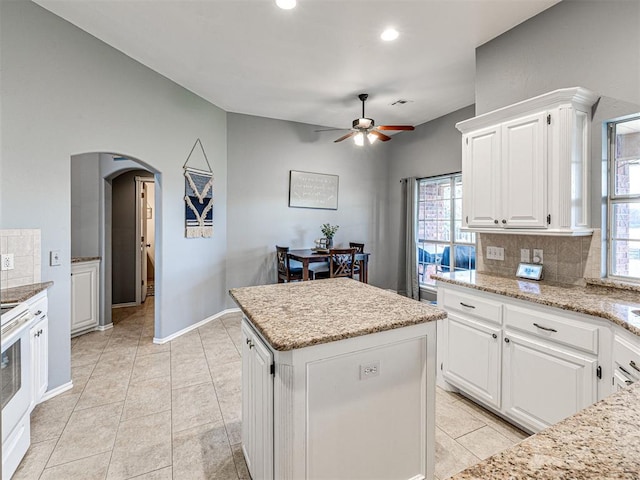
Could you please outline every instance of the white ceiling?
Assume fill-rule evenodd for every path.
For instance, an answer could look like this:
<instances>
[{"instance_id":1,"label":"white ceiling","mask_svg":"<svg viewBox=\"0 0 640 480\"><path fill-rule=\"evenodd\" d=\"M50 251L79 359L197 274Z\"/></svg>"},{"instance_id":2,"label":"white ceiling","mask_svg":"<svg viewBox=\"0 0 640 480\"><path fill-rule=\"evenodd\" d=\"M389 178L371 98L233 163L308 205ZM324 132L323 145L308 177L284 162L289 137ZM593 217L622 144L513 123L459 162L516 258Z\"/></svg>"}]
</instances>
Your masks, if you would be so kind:
<instances>
[{"instance_id":1,"label":"white ceiling","mask_svg":"<svg viewBox=\"0 0 640 480\"><path fill-rule=\"evenodd\" d=\"M375 119L377 124L419 124L474 103L475 48L558 2L554 0L299 0L297 8L287 11L279 9L273 0L34 0L40 5L227 111L348 129L352 120L361 116L357 93L370 93L366 115ZM400 39L389 43L380 40L379 35L386 26L393 26L400 31ZM397 99L411 100L403 105L390 106Z\"/></svg>"}]
</instances>

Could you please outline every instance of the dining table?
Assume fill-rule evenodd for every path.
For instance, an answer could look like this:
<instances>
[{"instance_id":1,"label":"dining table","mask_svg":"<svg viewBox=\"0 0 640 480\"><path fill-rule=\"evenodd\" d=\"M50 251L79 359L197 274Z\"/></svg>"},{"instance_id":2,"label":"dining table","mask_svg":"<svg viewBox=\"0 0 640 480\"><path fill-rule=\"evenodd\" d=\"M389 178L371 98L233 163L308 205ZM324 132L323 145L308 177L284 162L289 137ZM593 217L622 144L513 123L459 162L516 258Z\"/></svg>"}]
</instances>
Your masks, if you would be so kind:
<instances>
[{"instance_id":1,"label":"dining table","mask_svg":"<svg viewBox=\"0 0 640 480\"><path fill-rule=\"evenodd\" d=\"M309 265L313 263L328 262L330 257L329 250L302 249L293 249L288 252L289 258L300 262L303 267L303 281L309 280ZM360 269L359 279L361 282L368 283L368 262L370 253L364 252L355 252L355 261L359 263Z\"/></svg>"}]
</instances>

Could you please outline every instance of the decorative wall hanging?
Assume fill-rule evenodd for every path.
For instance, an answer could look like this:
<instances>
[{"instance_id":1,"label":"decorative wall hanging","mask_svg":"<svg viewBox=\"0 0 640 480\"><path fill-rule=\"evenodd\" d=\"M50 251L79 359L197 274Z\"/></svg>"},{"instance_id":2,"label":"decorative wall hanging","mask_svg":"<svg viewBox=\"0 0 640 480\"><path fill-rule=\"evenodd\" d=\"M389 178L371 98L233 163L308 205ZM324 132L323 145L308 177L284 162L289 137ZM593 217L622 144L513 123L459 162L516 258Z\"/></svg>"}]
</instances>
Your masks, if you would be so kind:
<instances>
[{"instance_id":1,"label":"decorative wall hanging","mask_svg":"<svg viewBox=\"0 0 640 480\"><path fill-rule=\"evenodd\" d=\"M331 175L290 170L290 177L289 202L289 207L295 207L338 210L338 183L339 177L336 175Z\"/></svg>"},{"instance_id":2,"label":"decorative wall hanging","mask_svg":"<svg viewBox=\"0 0 640 480\"><path fill-rule=\"evenodd\" d=\"M213 174L205 152L199 137L194 144L183 166L185 179L185 234L186 238L191 238L212 237L213 233ZM209 170L206 170L187 166L196 147L199 146Z\"/></svg>"}]
</instances>

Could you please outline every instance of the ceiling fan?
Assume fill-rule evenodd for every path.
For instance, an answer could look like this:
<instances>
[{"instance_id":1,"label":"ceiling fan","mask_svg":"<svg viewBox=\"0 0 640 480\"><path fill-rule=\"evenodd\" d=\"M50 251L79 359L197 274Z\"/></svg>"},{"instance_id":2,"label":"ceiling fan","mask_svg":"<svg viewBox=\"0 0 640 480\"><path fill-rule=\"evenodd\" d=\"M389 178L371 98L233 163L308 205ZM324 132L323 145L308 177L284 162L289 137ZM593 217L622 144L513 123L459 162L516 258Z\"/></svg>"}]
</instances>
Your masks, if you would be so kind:
<instances>
[{"instance_id":1,"label":"ceiling fan","mask_svg":"<svg viewBox=\"0 0 640 480\"><path fill-rule=\"evenodd\" d=\"M366 138L369 144L373 143L378 139L385 142L392 139L380 131L396 131L405 130L412 131L416 127L408 125L387 125L375 126L374 120L365 116L365 103L369 94L363 93L358 96L362 103L362 117L357 119L353 120L352 125L351 132L335 140L334 143L340 142L348 138L353 137L356 145L363 146Z\"/></svg>"}]
</instances>

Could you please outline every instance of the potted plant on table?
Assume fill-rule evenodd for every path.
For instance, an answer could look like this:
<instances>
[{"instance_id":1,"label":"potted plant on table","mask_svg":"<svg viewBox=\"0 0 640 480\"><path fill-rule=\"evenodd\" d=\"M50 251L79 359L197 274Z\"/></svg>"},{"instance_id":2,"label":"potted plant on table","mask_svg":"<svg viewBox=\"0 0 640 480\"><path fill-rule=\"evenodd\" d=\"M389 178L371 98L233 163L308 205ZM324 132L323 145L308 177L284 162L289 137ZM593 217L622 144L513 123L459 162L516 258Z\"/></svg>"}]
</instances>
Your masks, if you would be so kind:
<instances>
[{"instance_id":1,"label":"potted plant on table","mask_svg":"<svg viewBox=\"0 0 640 480\"><path fill-rule=\"evenodd\" d=\"M332 226L328 223L322 224L321 231L326 239L326 248L333 248L333 238L339 227L338 225Z\"/></svg>"}]
</instances>

